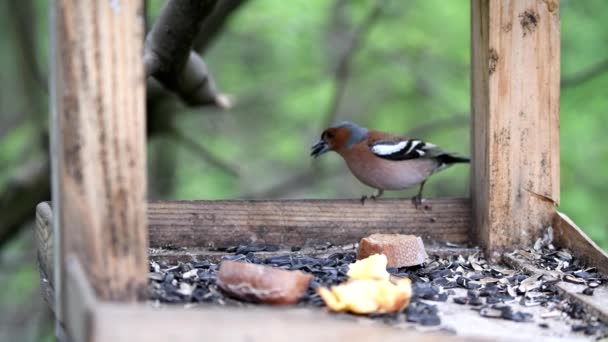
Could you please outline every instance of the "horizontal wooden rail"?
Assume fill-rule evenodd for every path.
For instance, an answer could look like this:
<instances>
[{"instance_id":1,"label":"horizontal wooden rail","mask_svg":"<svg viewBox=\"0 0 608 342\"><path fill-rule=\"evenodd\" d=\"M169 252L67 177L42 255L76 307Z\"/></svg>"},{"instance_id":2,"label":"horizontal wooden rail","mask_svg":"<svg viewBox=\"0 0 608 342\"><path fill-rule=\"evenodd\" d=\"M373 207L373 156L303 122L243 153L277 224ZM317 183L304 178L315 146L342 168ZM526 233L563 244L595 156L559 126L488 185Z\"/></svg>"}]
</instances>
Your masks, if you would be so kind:
<instances>
[{"instance_id":1,"label":"horizontal wooden rail","mask_svg":"<svg viewBox=\"0 0 608 342\"><path fill-rule=\"evenodd\" d=\"M184 257L201 255L212 256L209 248L232 246L240 244L263 243L305 247L317 243L349 244L357 242L361 237L374 232L392 232L416 234L433 241L462 243L468 241L470 207L467 199L429 200L428 209L415 209L408 201L384 200L362 206L358 201L348 200L239 201L196 201L154 202L149 204L148 213L150 244L158 253L157 257L169 260L184 261ZM603 274L608 274L608 255L591 240L564 214L556 212L553 222L556 246L567 248L589 265L597 267ZM43 270L48 276L52 275L52 233L49 227L52 221L52 211L48 202L37 205L37 219L38 257ZM187 247L185 251L166 249L166 247L179 248Z\"/></svg>"},{"instance_id":2,"label":"horizontal wooden rail","mask_svg":"<svg viewBox=\"0 0 608 342\"><path fill-rule=\"evenodd\" d=\"M206 260L211 262L220 263L226 253L221 251L211 250L207 248L191 247L183 247L185 248L174 249L152 248L149 251L149 259L160 263L175 264L191 262L197 262ZM436 256L445 258L451 256L460 255L467 256L482 252L478 247L447 246L444 244L425 244L425 250L429 256ZM346 249L339 245L327 248L305 247L298 250L297 254L323 258L335 253L346 252L353 252L356 250L354 244L348 244ZM282 248L275 251L265 251L255 252L256 256L263 259L275 256L295 253L288 248Z\"/></svg>"},{"instance_id":3,"label":"horizontal wooden rail","mask_svg":"<svg viewBox=\"0 0 608 342\"><path fill-rule=\"evenodd\" d=\"M363 205L357 200L293 200L257 201L241 200L219 201L186 201L152 202L148 204L149 244L154 248L198 247L211 248L234 246L240 244L264 243L300 247L323 243L342 244L358 242L361 237L377 232L415 234L429 241L464 243L469 242L470 212L470 199L430 199L419 210L408 200L381 200ZM37 207L37 219L39 225L49 224L52 213L49 202L44 202ZM37 235L46 241L44 245L52 243L46 235L48 230L43 230Z\"/></svg>"},{"instance_id":4,"label":"horizontal wooden rail","mask_svg":"<svg viewBox=\"0 0 608 342\"><path fill-rule=\"evenodd\" d=\"M264 243L291 246L303 246L324 243L340 244L357 242L363 237L372 233L402 233L419 235L427 240L446 241L457 243L469 242L470 212L470 199L438 199L425 202L424 208L417 209L409 200L380 200L376 202L370 201L363 205L357 200L263 200L152 202L148 207L150 247L222 247L240 244Z\"/></svg>"},{"instance_id":5,"label":"horizontal wooden rail","mask_svg":"<svg viewBox=\"0 0 608 342\"><path fill-rule=\"evenodd\" d=\"M150 342L179 341L222 341L281 342L340 341L363 342L380 341L387 342L418 341L426 342L437 341L490 341L485 339L468 336L462 337L439 332L423 332L411 330L401 330L373 322L361 323L352 318L348 320L316 309L310 309L232 308L199 308L187 310L180 308L155 309L141 305L129 306L114 304L100 304L96 311L95 337L100 341L129 342L135 340Z\"/></svg>"}]
</instances>

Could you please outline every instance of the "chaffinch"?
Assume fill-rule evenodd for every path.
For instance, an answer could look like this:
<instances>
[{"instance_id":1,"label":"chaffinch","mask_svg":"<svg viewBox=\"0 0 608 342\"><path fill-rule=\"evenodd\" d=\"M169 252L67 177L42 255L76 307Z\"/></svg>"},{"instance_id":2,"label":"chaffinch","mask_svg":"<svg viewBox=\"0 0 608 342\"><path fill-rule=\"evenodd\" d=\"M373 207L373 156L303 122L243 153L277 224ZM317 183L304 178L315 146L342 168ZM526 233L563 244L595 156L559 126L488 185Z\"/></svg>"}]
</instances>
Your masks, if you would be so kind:
<instances>
[{"instance_id":1,"label":"chaffinch","mask_svg":"<svg viewBox=\"0 0 608 342\"><path fill-rule=\"evenodd\" d=\"M350 122L342 122L328 128L322 133L321 138L312 148L311 156L316 157L329 151L335 151L343 158L353 175L364 184L376 189L375 193L370 196L362 196L361 200L363 204L367 198L376 199L383 195L384 190L402 190L420 184L418 194L412 199L416 206L421 205L423 187L429 176L456 163L469 163L470 159L445 152L436 146L418 139L410 139L382 132L367 129Z\"/></svg>"}]
</instances>

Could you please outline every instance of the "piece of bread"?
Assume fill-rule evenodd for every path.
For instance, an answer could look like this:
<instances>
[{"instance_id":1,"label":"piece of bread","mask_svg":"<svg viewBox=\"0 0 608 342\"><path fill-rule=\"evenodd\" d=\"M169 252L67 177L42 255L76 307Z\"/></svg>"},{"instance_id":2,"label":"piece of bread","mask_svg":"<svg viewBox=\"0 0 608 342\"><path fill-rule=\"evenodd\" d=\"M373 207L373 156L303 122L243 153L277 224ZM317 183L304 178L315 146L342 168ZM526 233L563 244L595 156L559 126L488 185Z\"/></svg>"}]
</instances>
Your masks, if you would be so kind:
<instances>
[{"instance_id":1,"label":"piece of bread","mask_svg":"<svg viewBox=\"0 0 608 342\"><path fill-rule=\"evenodd\" d=\"M230 296L243 300L268 304L277 304L281 305L297 303L300 298L305 294L312 279L312 275L304 273L300 271L290 271L267 266L227 260L221 263L216 282L219 287Z\"/></svg>"},{"instance_id":2,"label":"piece of bread","mask_svg":"<svg viewBox=\"0 0 608 342\"><path fill-rule=\"evenodd\" d=\"M387 257L382 254L375 254L363 259L360 259L349 265L347 275L349 279L369 279L386 280L390 279L390 274L386 271L387 265Z\"/></svg>"},{"instance_id":3,"label":"piece of bread","mask_svg":"<svg viewBox=\"0 0 608 342\"><path fill-rule=\"evenodd\" d=\"M412 294L412 288L410 279L404 278L393 283L387 279L359 279L351 280L336 286L331 286L329 289L324 287L318 287L317 292L321 297L330 310L338 312L350 312L358 314L385 313L399 312L406 308L409 304Z\"/></svg>"},{"instance_id":4,"label":"piece of bread","mask_svg":"<svg viewBox=\"0 0 608 342\"><path fill-rule=\"evenodd\" d=\"M423 263L428 257L421 238L413 235L389 234L373 234L368 237L361 239L357 254L357 259L363 259L374 254L382 254L386 256L388 261L387 267L401 267L418 265Z\"/></svg>"}]
</instances>

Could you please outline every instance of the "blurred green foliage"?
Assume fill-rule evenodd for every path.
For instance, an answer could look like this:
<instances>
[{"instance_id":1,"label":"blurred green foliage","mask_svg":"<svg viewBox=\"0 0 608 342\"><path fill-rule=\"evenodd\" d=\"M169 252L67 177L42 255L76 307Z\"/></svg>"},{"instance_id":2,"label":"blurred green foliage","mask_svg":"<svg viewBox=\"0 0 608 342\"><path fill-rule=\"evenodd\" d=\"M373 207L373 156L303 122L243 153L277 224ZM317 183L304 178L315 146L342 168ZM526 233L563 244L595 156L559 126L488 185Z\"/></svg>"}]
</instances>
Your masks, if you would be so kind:
<instances>
[{"instance_id":1,"label":"blurred green foliage","mask_svg":"<svg viewBox=\"0 0 608 342\"><path fill-rule=\"evenodd\" d=\"M314 198L357 197L371 191L352 178L337 155L329 155L317 161L324 172L306 180L288 181L296 175L312 169L313 162L308 156L310 145L319 137L335 87L334 72L352 34L373 6L372 0L250 0L236 14L211 48L204 56L221 90L234 96L238 105L225 113L212 108L171 107L166 113L179 131L223 160L239 166L242 176L235 178L208 163L200 154L169 137L155 136L149 142L150 194L167 199L216 199L246 197ZM388 0L380 17L354 53L346 90L338 109L337 120L350 120L366 126L404 134L414 129L419 137L458 153L469 154L470 63L469 0ZM567 214L604 249L608 249L608 224L602 213L608 197L608 142L604 131L608 126L608 67L599 68L586 77L585 73L608 60L608 30L605 24L608 2L604 0L561 0L562 63L561 118L561 210ZM31 60L24 57L22 33L12 28L0 31L0 66L0 191L4 190L20 165L32 158L41 158L45 152L41 130L47 123L47 89L32 76ZM15 274L11 278L0 277L6 294L0 298L3 307L13 307L30 296L37 282L33 261L17 267L7 266L15 250L32 247L16 241L1 253L0 275ZM34 50L43 78L48 76L48 2L34 0L28 28L33 32ZM425 190L426 196L468 196L469 167L460 165L433 176ZM163 1L151 0L148 7L150 18L157 16ZM10 23L12 14L7 2L1 2L0 13ZM412 196L413 190L388 194L393 197ZM160 195L158 190L161 184L170 184ZM35 203L22 203L33 211Z\"/></svg>"},{"instance_id":2,"label":"blurred green foliage","mask_svg":"<svg viewBox=\"0 0 608 342\"><path fill-rule=\"evenodd\" d=\"M241 10L206 57L222 89L235 95L239 105L229 113L193 112L177 120L180 127L228 160L238 161L243 169L243 177L237 182L220 171L208 168L188 151L180 150L174 198L230 198L245 194L263 193L265 189L310 166L307 156L308 148L320 132L333 89L333 71L349 37L371 8L372 1L349 1L343 8L330 0L288 2L274 1L252 1ZM404 133L415 127L430 125L422 137L456 152L467 153L469 149L469 7L467 1L391 1L355 55L351 76L337 117L379 129ZM603 130L608 122L607 69L584 82L564 85L561 94L561 210L569 215L604 249L608 249L608 224L601 213L608 195L608 182L603 179L608 169L608 146ZM608 3L601 0L579 1L563 0L561 6L562 28L562 76L565 82L576 78L608 58L608 33L601 14L608 10ZM319 163L342 170L304 187L296 187L279 197L356 197L369 191L350 176L336 155L321 159ZM457 166L433 177L427 188L429 196L460 196L468 194L468 167ZM407 191L388 196L409 196L413 192Z\"/></svg>"}]
</instances>

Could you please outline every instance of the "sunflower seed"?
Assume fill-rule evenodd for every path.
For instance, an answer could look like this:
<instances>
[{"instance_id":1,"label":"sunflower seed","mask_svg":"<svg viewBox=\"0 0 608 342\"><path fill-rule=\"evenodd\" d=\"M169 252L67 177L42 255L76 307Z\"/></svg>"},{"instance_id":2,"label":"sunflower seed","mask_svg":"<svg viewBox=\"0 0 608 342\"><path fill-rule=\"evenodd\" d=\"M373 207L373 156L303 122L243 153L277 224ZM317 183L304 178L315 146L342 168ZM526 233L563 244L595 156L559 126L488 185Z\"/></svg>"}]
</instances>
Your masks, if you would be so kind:
<instances>
[{"instance_id":1,"label":"sunflower seed","mask_svg":"<svg viewBox=\"0 0 608 342\"><path fill-rule=\"evenodd\" d=\"M594 294L594 289L590 287L585 288L582 292L582 293L586 295L591 296Z\"/></svg>"},{"instance_id":2,"label":"sunflower seed","mask_svg":"<svg viewBox=\"0 0 608 342\"><path fill-rule=\"evenodd\" d=\"M545 319L548 318L555 318L560 316L561 314L561 312L556 310L548 312L546 312L541 314L540 316Z\"/></svg>"},{"instance_id":3,"label":"sunflower seed","mask_svg":"<svg viewBox=\"0 0 608 342\"><path fill-rule=\"evenodd\" d=\"M519 291L524 293L528 291L533 290L540 287L541 283L541 282L537 280L543 275L539 273L529 277L522 281L521 282L519 286Z\"/></svg>"},{"instance_id":4,"label":"sunflower seed","mask_svg":"<svg viewBox=\"0 0 608 342\"><path fill-rule=\"evenodd\" d=\"M165 277L165 275L159 272L150 272L148 275L148 279L156 281L163 281Z\"/></svg>"},{"instance_id":5,"label":"sunflower seed","mask_svg":"<svg viewBox=\"0 0 608 342\"><path fill-rule=\"evenodd\" d=\"M182 274L182 278L185 279L190 279L196 277L197 277L198 269L194 269L196 268L193 269Z\"/></svg>"},{"instance_id":6,"label":"sunflower seed","mask_svg":"<svg viewBox=\"0 0 608 342\"><path fill-rule=\"evenodd\" d=\"M564 278L565 281L577 284L584 284L585 282L585 280L571 275L566 275Z\"/></svg>"}]
</instances>

